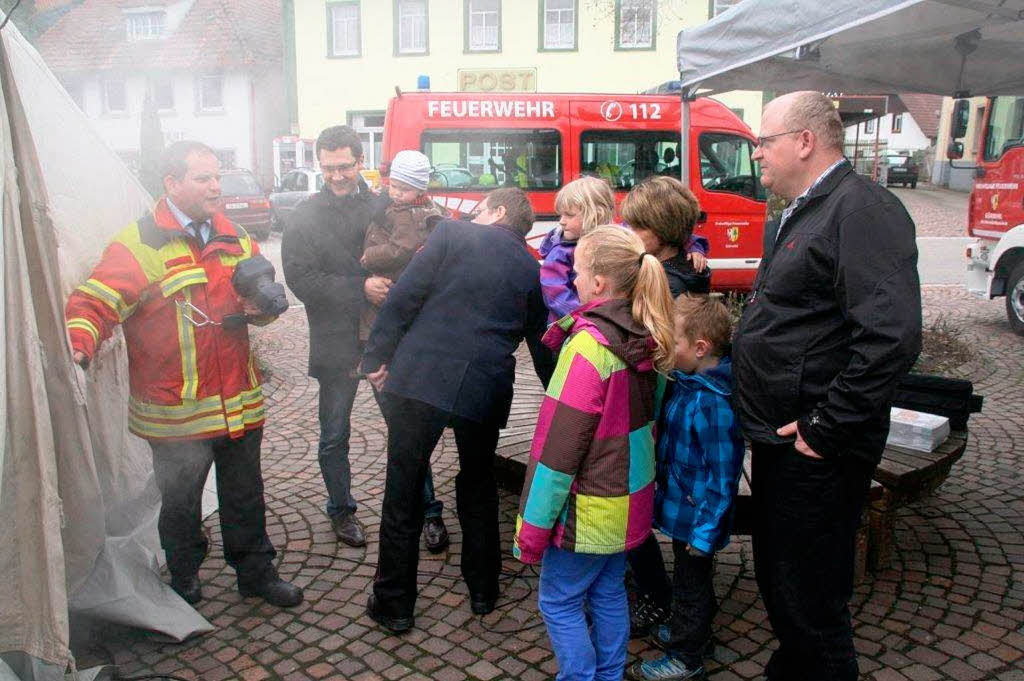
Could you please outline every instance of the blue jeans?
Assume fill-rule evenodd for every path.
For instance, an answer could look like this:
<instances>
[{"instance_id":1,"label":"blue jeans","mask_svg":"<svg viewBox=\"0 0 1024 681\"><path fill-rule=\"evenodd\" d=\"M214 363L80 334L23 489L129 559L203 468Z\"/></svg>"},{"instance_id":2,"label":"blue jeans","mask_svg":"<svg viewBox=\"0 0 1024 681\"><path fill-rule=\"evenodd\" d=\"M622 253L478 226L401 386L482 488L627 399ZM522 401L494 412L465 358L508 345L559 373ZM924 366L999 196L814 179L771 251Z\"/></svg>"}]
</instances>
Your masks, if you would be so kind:
<instances>
[{"instance_id":1,"label":"blue jeans","mask_svg":"<svg viewBox=\"0 0 1024 681\"><path fill-rule=\"evenodd\" d=\"M624 584L626 553L604 555L576 553L549 546L545 551L542 562L539 591L539 609L544 620L559 666L558 681L582 680L621 681L624 672L630 628L627 596ZM589 630L584 613L585 604L591 613L592 626Z\"/></svg>"},{"instance_id":2,"label":"blue jeans","mask_svg":"<svg viewBox=\"0 0 1024 681\"><path fill-rule=\"evenodd\" d=\"M320 438L318 452L319 463L328 494L327 515L332 518L356 510L356 502L351 493L351 471L349 459L350 419L359 380L342 373L319 377L319 402ZM443 503L436 499L431 472L429 466L423 491L426 518L442 516ZM381 396L374 390L375 397L380 405Z\"/></svg>"}]
</instances>

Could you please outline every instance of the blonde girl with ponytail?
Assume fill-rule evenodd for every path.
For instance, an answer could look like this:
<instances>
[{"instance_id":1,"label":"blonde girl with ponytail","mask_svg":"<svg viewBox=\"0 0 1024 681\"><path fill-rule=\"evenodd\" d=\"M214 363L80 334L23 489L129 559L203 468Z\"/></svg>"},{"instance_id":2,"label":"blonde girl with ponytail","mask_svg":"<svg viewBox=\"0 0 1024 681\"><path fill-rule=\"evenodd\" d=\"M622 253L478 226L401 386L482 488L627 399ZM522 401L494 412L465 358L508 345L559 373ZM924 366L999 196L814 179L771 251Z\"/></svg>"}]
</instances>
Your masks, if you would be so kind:
<instances>
[{"instance_id":1,"label":"blonde girl with ponytail","mask_svg":"<svg viewBox=\"0 0 1024 681\"><path fill-rule=\"evenodd\" d=\"M592 679L597 669L607 678L622 678L630 627L624 579L626 552L643 543L651 532L654 497L654 426L664 386L661 372L672 368L674 349L672 303L664 270L655 256L645 253L640 237L615 225L604 225L580 238L574 265L581 307L550 327L543 342L560 354L540 410L517 520L513 552L524 563L542 563L538 603L561 670L559 679L571 672ZM589 607L594 633L588 631L583 607Z\"/></svg>"}]
</instances>

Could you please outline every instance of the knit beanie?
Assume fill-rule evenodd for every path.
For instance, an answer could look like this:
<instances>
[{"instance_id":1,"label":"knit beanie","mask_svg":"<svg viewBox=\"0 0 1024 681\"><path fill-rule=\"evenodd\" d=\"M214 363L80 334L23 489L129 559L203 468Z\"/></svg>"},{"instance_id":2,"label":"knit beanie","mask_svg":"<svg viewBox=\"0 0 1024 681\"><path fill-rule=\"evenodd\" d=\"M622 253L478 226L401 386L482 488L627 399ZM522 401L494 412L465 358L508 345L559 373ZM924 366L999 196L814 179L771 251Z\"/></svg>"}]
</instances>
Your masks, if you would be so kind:
<instances>
[{"instance_id":1,"label":"knit beanie","mask_svg":"<svg viewBox=\"0 0 1024 681\"><path fill-rule=\"evenodd\" d=\"M431 168L429 159L419 151L409 150L402 150L396 154L390 166L389 177L393 180L397 180L419 190L427 190Z\"/></svg>"}]
</instances>

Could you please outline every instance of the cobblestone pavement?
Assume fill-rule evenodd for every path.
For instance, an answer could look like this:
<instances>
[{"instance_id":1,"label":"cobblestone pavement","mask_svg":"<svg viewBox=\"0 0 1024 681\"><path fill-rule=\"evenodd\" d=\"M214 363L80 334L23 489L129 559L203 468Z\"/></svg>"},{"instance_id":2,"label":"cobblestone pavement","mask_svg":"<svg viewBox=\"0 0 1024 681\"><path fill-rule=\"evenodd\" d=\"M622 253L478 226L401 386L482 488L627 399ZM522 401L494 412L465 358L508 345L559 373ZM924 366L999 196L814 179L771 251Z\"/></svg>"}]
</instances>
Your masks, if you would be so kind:
<instances>
[{"instance_id":1,"label":"cobblestone pavement","mask_svg":"<svg viewBox=\"0 0 1024 681\"><path fill-rule=\"evenodd\" d=\"M899 197L914 218L917 228L917 237L966 237L966 222L968 199L968 193L954 191L922 182L915 189L894 187L888 188Z\"/></svg>"},{"instance_id":2,"label":"cobblestone pavement","mask_svg":"<svg viewBox=\"0 0 1024 681\"><path fill-rule=\"evenodd\" d=\"M279 552L279 572L306 589L306 601L296 609L280 610L240 596L223 559L216 516L205 523L215 544L200 573L206 597L197 609L217 627L214 633L180 644L167 644L137 632L108 632L98 650L79 652L79 666L113 660L128 674L161 673L206 680L313 679L402 680L520 679L536 681L553 677L557 667L536 610L536 572L505 555L502 597L497 612L482 618L471 615L457 565L464 546L454 515L454 477L458 467L453 438L447 432L434 456L434 476L452 537L451 549L437 557L423 551L415 630L401 638L385 635L363 613L373 575L383 489L385 428L369 390L361 386L353 414L352 457L355 493L370 542L364 551L336 543L323 511L324 493L316 457L316 385L305 374L307 330L302 309L292 309L273 325L256 332L260 355L270 370L267 385L270 415L264 447L269 533ZM971 418L968 450L937 493L898 512L896 546L890 566L859 583L852 606L857 645L865 678L881 681L1024 680L1024 494L1021 490L1024 438L1024 343L1007 329L1001 301L977 302L957 287L927 287L923 293L928 323L939 317L962 333L974 357L955 372L976 382L976 390L986 396L984 412ZM754 581L749 541L734 542L719 555L716 586L722 604L715 625L717 644L708 670L716 681L758 678L774 643ZM510 547L518 493L505 491L500 506L503 547ZM630 645L630 656L650 656L654 652L638 641ZM523 437L521 427L505 440Z\"/></svg>"}]
</instances>

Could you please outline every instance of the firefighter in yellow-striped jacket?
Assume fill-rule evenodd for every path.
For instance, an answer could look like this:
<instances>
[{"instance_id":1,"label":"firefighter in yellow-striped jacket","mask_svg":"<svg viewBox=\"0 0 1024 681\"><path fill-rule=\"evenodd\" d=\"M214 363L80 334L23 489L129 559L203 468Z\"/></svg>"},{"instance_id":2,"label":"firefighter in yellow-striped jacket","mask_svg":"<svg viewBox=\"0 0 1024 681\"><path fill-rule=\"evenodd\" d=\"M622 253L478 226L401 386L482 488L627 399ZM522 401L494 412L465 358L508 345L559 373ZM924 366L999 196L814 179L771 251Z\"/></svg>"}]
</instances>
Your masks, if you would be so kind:
<instances>
[{"instance_id":1,"label":"firefighter in yellow-striped jacket","mask_svg":"<svg viewBox=\"0 0 1024 681\"><path fill-rule=\"evenodd\" d=\"M237 263L259 253L256 242L220 212L219 160L208 146L194 141L175 142L164 153L161 168L165 193L151 212L117 233L86 282L71 294L64 312L75 361L85 367L118 324L123 324L129 362L130 394L128 409L129 429L152 445L155 477L163 498L158 527L174 590L191 604L203 598L197 572L208 548L201 524L201 492L211 465L215 461L225 559L237 572L239 590L285 608L302 602L302 590L280 579L272 564L275 551L266 533L260 454L265 411L259 373L250 348L245 315L259 311L236 293L231 281Z\"/></svg>"}]
</instances>

